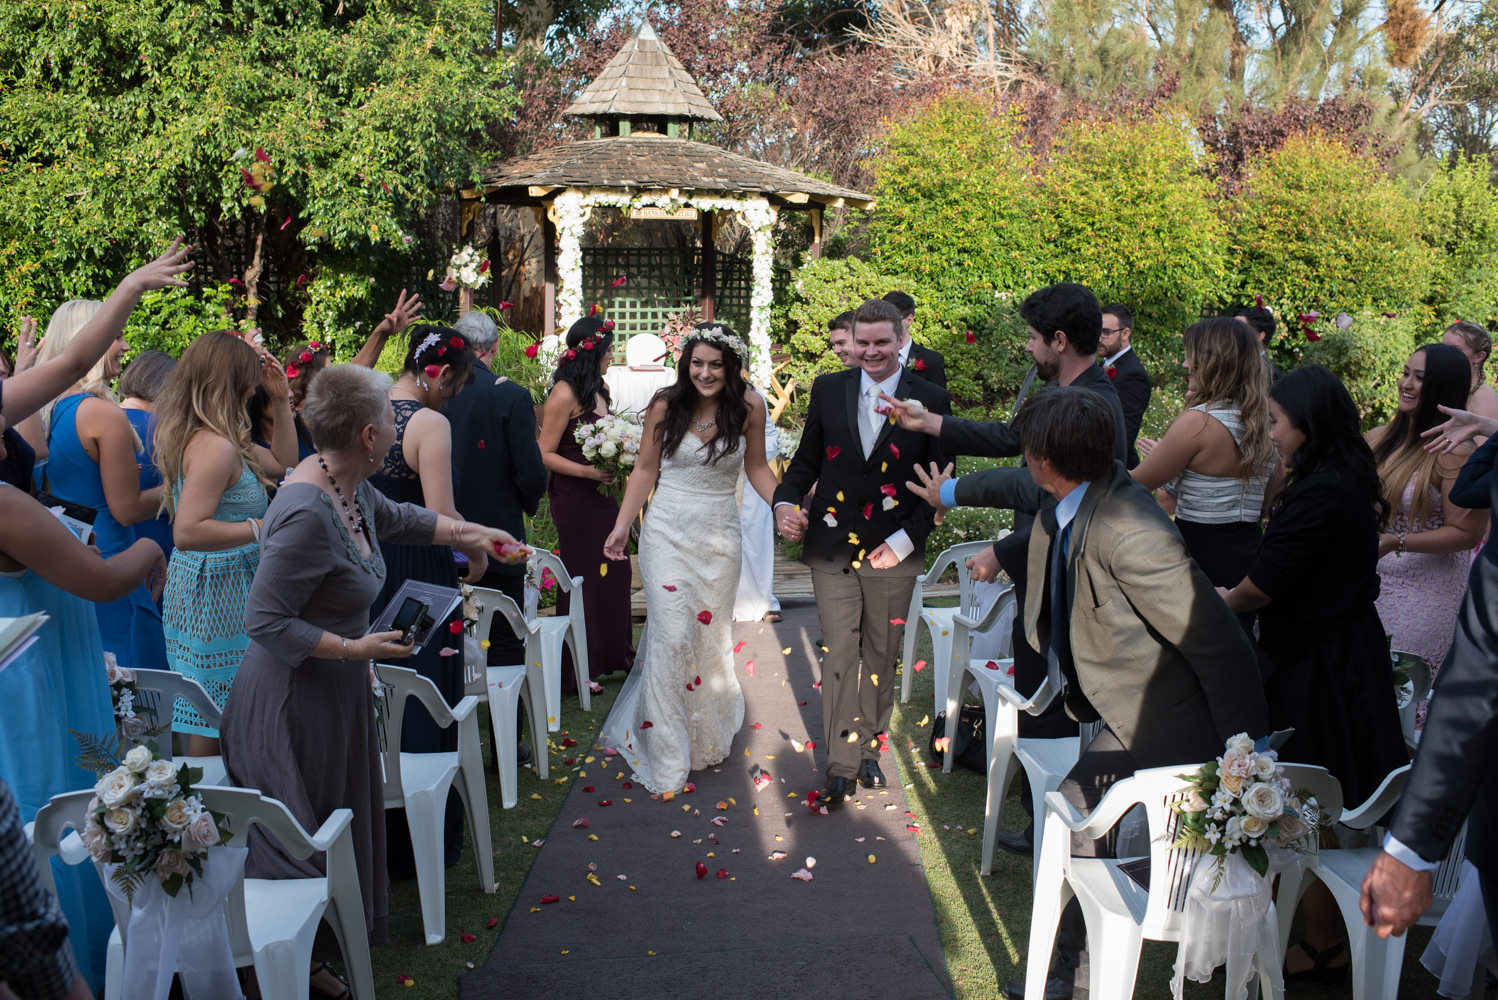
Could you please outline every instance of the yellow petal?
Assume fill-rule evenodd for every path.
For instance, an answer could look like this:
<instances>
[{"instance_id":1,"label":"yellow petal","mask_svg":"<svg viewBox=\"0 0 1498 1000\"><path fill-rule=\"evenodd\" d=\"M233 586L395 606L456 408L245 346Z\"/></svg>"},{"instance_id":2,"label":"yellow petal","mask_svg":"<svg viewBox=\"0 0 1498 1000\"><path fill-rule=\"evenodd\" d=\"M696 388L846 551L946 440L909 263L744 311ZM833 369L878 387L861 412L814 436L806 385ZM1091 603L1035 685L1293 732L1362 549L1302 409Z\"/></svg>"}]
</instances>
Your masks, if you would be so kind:
<instances>
[{"instance_id":1,"label":"yellow petal","mask_svg":"<svg viewBox=\"0 0 1498 1000\"><path fill-rule=\"evenodd\" d=\"M867 859L868 863L872 865L876 863L876 856L873 854L868 854Z\"/></svg>"},{"instance_id":2,"label":"yellow petal","mask_svg":"<svg viewBox=\"0 0 1498 1000\"><path fill-rule=\"evenodd\" d=\"M595 834L588 834L588 840L592 841L596 841L600 838Z\"/></svg>"},{"instance_id":3,"label":"yellow petal","mask_svg":"<svg viewBox=\"0 0 1498 1000\"><path fill-rule=\"evenodd\" d=\"M791 647L786 647L781 650L783 655L789 655L792 651Z\"/></svg>"},{"instance_id":4,"label":"yellow petal","mask_svg":"<svg viewBox=\"0 0 1498 1000\"><path fill-rule=\"evenodd\" d=\"M606 577L608 569L607 563L602 563L600 566L600 577Z\"/></svg>"},{"instance_id":5,"label":"yellow petal","mask_svg":"<svg viewBox=\"0 0 1498 1000\"><path fill-rule=\"evenodd\" d=\"M923 716L923 717L917 725L923 727L929 724L930 720L929 714Z\"/></svg>"},{"instance_id":6,"label":"yellow petal","mask_svg":"<svg viewBox=\"0 0 1498 1000\"><path fill-rule=\"evenodd\" d=\"M879 682L878 675L876 674L871 674L870 677L872 684L877 687Z\"/></svg>"},{"instance_id":7,"label":"yellow petal","mask_svg":"<svg viewBox=\"0 0 1498 1000\"><path fill-rule=\"evenodd\" d=\"M881 463L881 473L887 472L888 468L888 464L887 461Z\"/></svg>"},{"instance_id":8,"label":"yellow petal","mask_svg":"<svg viewBox=\"0 0 1498 1000\"><path fill-rule=\"evenodd\" d=\"M859 738L856 732L852 732L854 733L849 733L846 742L851 744L858 742Z\"/></svg>"},{"instance_id":9,"label":"yellow petal","mask_svg":"<svg viewBox=\"0 0 1498 1000\"><path fill-rule=\"evenodd\" d=\"M844 495L842 491L838 491L835 496L838 501L841 502L845 499Z\"/></svg>"},{"instance_id":10,"label":"yellow petal","mask_svg":"<svg viewBox=\"0 0 1498 1000\"><path fill-rule=\"evenodd\" d=\"M530 797L531 799L537 801L539 801L543 798L537 793L532 793Z\"/></svg>"}]
</instances>

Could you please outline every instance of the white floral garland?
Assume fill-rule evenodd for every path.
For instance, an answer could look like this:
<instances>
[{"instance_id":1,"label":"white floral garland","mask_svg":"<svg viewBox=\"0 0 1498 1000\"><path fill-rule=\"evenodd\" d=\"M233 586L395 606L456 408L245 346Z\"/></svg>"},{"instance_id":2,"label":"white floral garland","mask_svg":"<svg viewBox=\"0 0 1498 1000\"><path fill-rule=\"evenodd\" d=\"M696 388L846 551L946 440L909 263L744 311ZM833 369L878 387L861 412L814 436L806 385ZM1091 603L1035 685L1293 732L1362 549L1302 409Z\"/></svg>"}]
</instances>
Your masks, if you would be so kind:
<instances>
[{"instance_id":1,"label":"white floral garland","mask_svg":"<svg viewBox=\"0 0 1498 1000\"><path fill-rule=\"evenodd\" d=\"M773 228L778 212L764 196L704 196L666 192L649 192L633 195L615 191L569 188L553 199L554 214L559 246L557 262L558 273L557 310L559 325L565 328L584 315L582 284L582 234L593 205L620 207L627 215L640 206L657 206L671 213L687 206L701 211L736 212L751 232L753 249L753 283L751 293L749 338L751 383L766 387L771 379L770 350L770 315L773 298Z\"/></svg>"}]
</instances>

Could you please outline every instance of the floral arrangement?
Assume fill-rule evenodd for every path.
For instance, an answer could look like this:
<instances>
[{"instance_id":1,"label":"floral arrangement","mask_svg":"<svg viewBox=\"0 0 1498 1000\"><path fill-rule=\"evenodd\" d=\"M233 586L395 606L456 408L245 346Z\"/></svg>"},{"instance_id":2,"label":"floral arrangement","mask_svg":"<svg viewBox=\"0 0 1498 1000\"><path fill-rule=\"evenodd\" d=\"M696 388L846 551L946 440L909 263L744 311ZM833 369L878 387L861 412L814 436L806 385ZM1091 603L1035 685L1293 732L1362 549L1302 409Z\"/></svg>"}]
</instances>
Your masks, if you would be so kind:
<instances>
[{"instance_id":1,"label":"floral arrangement","mask_svg":"<svg viewBox=\"0 0 1498 1000\"><path fill-rule=\"evenodd\" d=\"M165 724L152 725L134 710L139 695L134 671L118 666L115 654L105 651L104 659L118 735L123 744L134 744L166 732L169 727Z\"/></svg>"},{"instance_id":2,"label":"floral arrangement","mask_svg":"<svg viewBox=\"0 0 1498 1000\"><path fill-rule=\"evenodd\" d=\"M207 850L230 840L226 815L208 810L192 786L202 778L202 770L165 760L152 748L140 744L128 750L112 769L101 771L80 837L95 862L116 866L109 876L129 900L149 876L158 879L165 893L174 897L202 873Z\"/></svg>"},{"instance_id":3,"label":"floral arrangement","mask_svg":"<svg viewBox=\"0 0 1498 1000\"><path fill-rule=\"evenodd\" d=\"M694 309L687 309L670 316L658 334L666 346L667 354L660 360L674 368L680 357L682 344L692 333L696 325L700 320L700 313Z\"/></svg>"},{"instance_id":4,"label":"floral arrangement","mask_svg":"<svg viewBox=\"0 0 1498 1000\"><path fill-rule=\"evenodd\" d=\"M591 464L614 475L614 484L606 487L600 484L600 488L622 497L624 483L638 458L641 436L641 425L625 416L610 414L592 423L579 423L574 432L576 441L581 445L584 457Z\"/></svg>"},{"instance_id":5,"label":"floral arrangement","mask_svg":"<svg viewBox=\"0 0 1498 1000\"><path fill-rule=\"evenodd\" d=\"M463 627L469 634L473 634L484 608L483 603L477 600L473 586L466 583L460 583L460 591L462 596L461 609Z\"/></svg>"},{"instance_id":6,"label":"floral arrangement","mask_svg":"<svg viewBox=\"0 0 1498 1000\"><path fill-rule=\"evenodd\" d=\"M490 261L480 255L478 248L471 246L464 246L455 251L448 264L445 277L440 286L444 291L450 291L455 288L474 289L482 287L489 279Z\"/></svg>"},{"instance_id":7,"label":"floral arrangement","mask_svg":"<svg viewBox=\"0 0 1498 1000\"><path fill-rule=\"evenodd\" d=\"M1301 800L1290 786L1274 750L1256 751L1252 740L1242 732L1227 740L1224 754L1184 779L1188 782L1184 797L1171 807L1182 817L1175 846L1195 849L1219 859L1216 878L1221 879L1223 860L1235 853L1240 855L1262 877L1269 871L1268 848L1272 846L1303 852L1315 841L1318 815L1314 799Z\"/></svg>"}]
</instances>

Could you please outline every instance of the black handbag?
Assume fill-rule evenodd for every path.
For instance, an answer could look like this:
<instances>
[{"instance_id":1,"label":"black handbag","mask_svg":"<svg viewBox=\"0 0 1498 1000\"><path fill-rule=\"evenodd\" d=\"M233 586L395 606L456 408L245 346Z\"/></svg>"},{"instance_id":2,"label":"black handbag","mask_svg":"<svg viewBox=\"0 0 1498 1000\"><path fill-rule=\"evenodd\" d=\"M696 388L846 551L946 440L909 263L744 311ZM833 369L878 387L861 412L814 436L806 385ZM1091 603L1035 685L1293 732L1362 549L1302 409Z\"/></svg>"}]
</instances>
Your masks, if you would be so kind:
<instances>
[{"instance_id":1,"label":"black handbag","mask_svg":"<svg viewBox=\"0 0 1498 1000\"><path fill-rule=\"evenodd\" d=\"M987 761L988 739L986 733L986 717L982 707L965 705L960 708L958 721L950 750L954 755L954 764L979 773L987 774ZM939 764L944 761L945 754L936 741L946 736L946 712L936 714L928 747L931 757Z\"/></svg>"}]
</instances>

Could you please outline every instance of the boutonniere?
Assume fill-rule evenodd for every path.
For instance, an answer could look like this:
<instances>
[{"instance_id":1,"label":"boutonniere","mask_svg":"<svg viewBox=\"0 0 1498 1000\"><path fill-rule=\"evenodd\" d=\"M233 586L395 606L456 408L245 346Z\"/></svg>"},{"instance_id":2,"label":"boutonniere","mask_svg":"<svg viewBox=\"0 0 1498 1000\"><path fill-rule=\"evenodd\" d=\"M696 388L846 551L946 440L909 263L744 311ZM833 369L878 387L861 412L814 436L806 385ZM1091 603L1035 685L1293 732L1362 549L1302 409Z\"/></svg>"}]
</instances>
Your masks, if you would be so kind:
<instances>
[{"instance_id":1,"label":"boutonniere","mask_svg":"<svg viewBox=\"0 0 1498 1000\"><path fill-rule=\"evenodd\" d=\"M919 372L926 370L926 361L922 358L917 358L911 366L914 371Z\"/></svg>"},{"instance_id":2,"label":"boutonniere","mask_svg":"<svg viewBox=\"0 0 1498 1000\"><path fill-rule=\"evenodd\" d=\"M1117 374L1117 365L1109 365L1105 370L1107 377L1111 380L1115 379Z\"/></svg>"}]
</instances>

